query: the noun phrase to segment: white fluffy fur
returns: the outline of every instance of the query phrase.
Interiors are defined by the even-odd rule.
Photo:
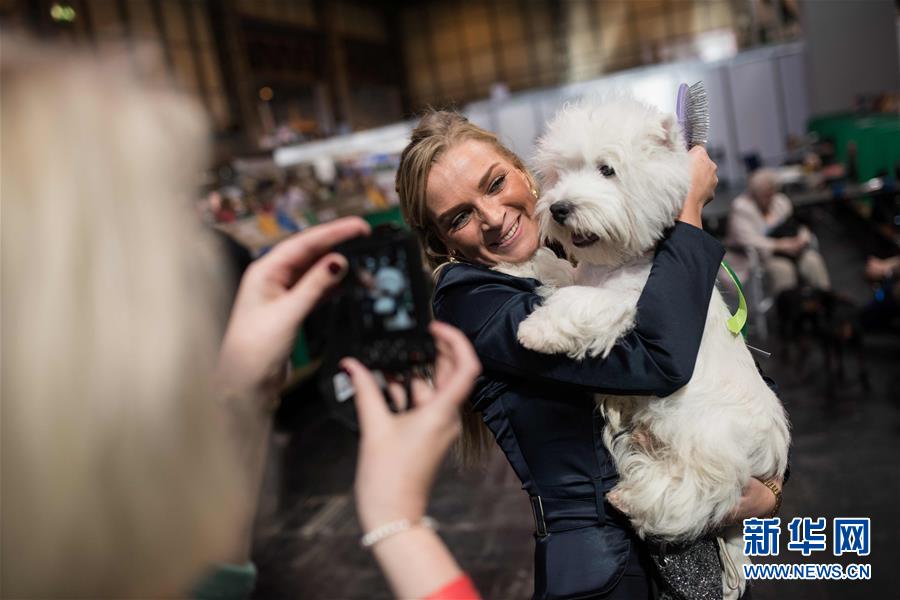
[[[633,328],[637,301],[646,282],[655,246],[675,220],[689,186],[688,156],[675,118],[627,98],[606,102],[585,101],[565,107],[550,124],[548,132],[540,141],[537,162],[546,190],[537,207],[543,235],[561,242],[571,258],[578,262],[574,285],[566,287],[559,266],[545,257],[525,265],[497,267],[517,275],[532,269],[532,276],[543,281],[543,271],[554,275],[552,283],[543,290],[546,301],[519,326],[518,339],[527,348],[547,353],[565,353],[575,358],[608,355],[616,340]],[[604,396],[597,398],[606,420],[604,440],[616,462],[621,477],[608,499],[628,514],[639,535],[679,542],[691,541],[717,527],[737,503],[750,477],[768,478],[785,473],[790,430],[783,407],[759,375],[743,338],[727,331],[728,309],[718,291],[713,292],[694,376],[687,385],[666,398]],[[743,561],[740,527],[732,527],[724,533],[726,553],[739,568]],[[562,225],[552,218],[549,206],[558,201],[569,201],[573,209]],[[723,575],[725,598],[737,598],[746,583]],[[594,244],[579,248],[572,243],[572,233],[599,236]],[[602,164],[613,167],[616,175],[604,177],[597,169]]]

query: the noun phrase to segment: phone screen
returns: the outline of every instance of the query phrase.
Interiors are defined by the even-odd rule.
[[[369,253],[353,256],[351,260],[350,269],[358,284],[353,286],[354,304],[358,309],[358,317],[363,338],[371,340],[414,329],[417,324],[414,297],[409,278],[408,251],[404,244],[390,244],[376,249]]]
[[[422,266],[420,250],[414,237],[407,231],[394,228],[376,228],[370,237],[352,240],[337,248],[348,260],[348,272],[332,310],[330,319],[331,339],[322,370],[322,392],[333,401],[328,403],[335,416],[352,427],[356,419],[352,401],[353,388],[347,376],[339,372],[338,361],[343,356],[354,356],[376,374],[407,375],[434,362],[436,351],[428,327],[430,321],[428,285],[427,276]]]

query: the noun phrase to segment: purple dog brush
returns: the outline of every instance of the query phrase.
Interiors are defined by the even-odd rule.
[[[705,145],[708,140],[709,124],[710,122],[708,96],[701,80],[690,86],[683,83],[679,86],[676,102],[676,114],[684,133],[688,148],[689,149],[697,145]]]
[[[683,83],[679,86],[676,102],[676,115],[682,127],[688,149],[698,145],[705,145],[708,140],[709,125],[710,121],[708,99],[705,88],[701,81],[689,86]],[[737,312],[730,317],[726,323],[727,328],[735,335],[743,334],[746,338],[748,310],[741,283],[729,265],[723,260],[721,264],[734,283],[738,294],[739,306]],[[768,353],[748,345],[752,349],[767,355]]]

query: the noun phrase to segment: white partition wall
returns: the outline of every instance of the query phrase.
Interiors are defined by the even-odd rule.
[[[803,44],[798,42],[750,50],[728,59],[712,62],[691,61],[663,64],[620,72],[604,78],[544,90],[515,94],[504,100],[476,102],[466,106],[465,111],[474,122],[492,129],[528,162],[532,158],[536,141],[542,132],[543,126],[564,103],[583,96],[625,92],[667,111],[674,111],[675,96],[679,83],[703,80],[708,90],[711,122],[709,144],[712,153],[718,157],[721,179],[740,185],[744,178],[744,155],[758,154],[765,164],[778,164],[785,158],[787,134],[803,134],[810,113]]]
[[[497,130],[502,142],[522,157],[531,157],[534,153],[534,144],[541,131],[540,111],[538,107],[536,99],[529,95],[502,102],[495,105]]]
[[[803,0],[802,10],[806,43],[809,85],[814,112],[819,113],[848,110],[853,107],[856,97],[861,94],[872,94],[900,89],[900,63],[897,55],[898,43],[897,10],[895,0],[871,0],[839,1]]]
[[[771,164],[779,161],[783,158],[785,145],[783,126],[779,117],[780,111],[776,73],[773,67],[778,65],[765,58],[757,60],[741,61],[731,66],[728,72],[728,84],[730,88],[736,128],[737,153],[742,157],[751,154],[758,154],[764,164]]]
[[[482,128],[493,131],[497,129],[497,125],[493,117],[493,113],[490,109],[487,102],[469,105],[466,111],[466,117],[474,124]]]
[[[806,125],[810,115],[810,109],[805,56],[799,48],[796,53],[789,53],[781,55],[776,60],[782,87],[782,97],[784,104],[786,131],[794,135],[803,135],[806,131]]]

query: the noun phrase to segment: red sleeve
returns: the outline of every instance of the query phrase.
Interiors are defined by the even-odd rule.
[[[443,587],[429,595],[423,600],[481,600],[481,596],[476,589],[467,574],[463,573],[455,579],[447,584]]]

